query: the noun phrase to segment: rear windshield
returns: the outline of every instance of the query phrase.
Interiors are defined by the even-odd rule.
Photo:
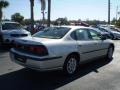
[[[15,23],[4,23],[2,26],[2,30],[10,30],[17,29],[21,29],[23,27],[19,24]]]
[[[48,27],[50,28],[45,28],[44,30],[37,33],[32,36],[35,37],[44,38],[55,39],[59,39],[63,37],[64,37],[64,36],[70,29],[71,28],[63,27]]]

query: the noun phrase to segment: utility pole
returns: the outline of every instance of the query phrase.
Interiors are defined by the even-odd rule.
[[[110,0],[108,0],[108,25],[110,25],[110,8],[111,10],[110,5]]]
[[[45,11],[44,10],[41,12],[43,16],[43,20],[42,23],[44,26],[45,22]]]
[[[118,14],[118,5],[116,8],[116,22],[117,24]]]
[[[34,28],[34,0],[30,0],[30,4],[31,8],[30,6],[31,13],[30,11],[31,15],[31,30],[35,29]]]
[[[48,0],[48,21],[47,26],[50,27],[51,19],[50,20],[51,14],[51,0]]]
[[[43,16],[43,20],[42,23],[44,26],[45,22],[45,13],[46,5],[46,1],[44,0],[40,0],[41,2],[41,11],[43,12],[41,12]]]

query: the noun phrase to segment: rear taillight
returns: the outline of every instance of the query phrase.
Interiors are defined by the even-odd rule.
[[[33,52],[35,51],[34,48],[34,47],[30,47],[29,49],[32,53]]]
[[[47,50],[43,47],[36,47],[35,50],[37,53],[42,53],[46,51]]]
[[[29,52],[31,52],[42,55],[48,55],[48,53],[47,49],[43,46],[33,46],[35,47],[31,46],[29,50],[31,51]]]
[[[29,53],[36,54],[42,56],[48,55],[48,51],[46,47],[42,45],[37,46],[39,45],[23,45],[17,44],[16,43],[15,48]]]

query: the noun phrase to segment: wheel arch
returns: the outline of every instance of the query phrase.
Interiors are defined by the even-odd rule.
[[[63,70],[64,74],[70,76],[76,72],[78,68],[80,60],[80,56],[78,52],[73,52],[69,54],[68,54],[66,58],[63,66]],[[69,59],[73,54],[77,59],[78,57],[77,61],[77,64],[76,69],[73,73],[69,73],[69,71],[67,71],[67,65],[68,67],[67,63]]]
[[[68,54],[66,58],[66,60],[69,56],[74,55],[75,55],[79,63],[80,61],[80,54],[77,52],[73,52],[69,54]]]
[[[109,46],[110,47],[108,48],[113,47],[113,51],[115,49],[115,45],[114,44],[110,44]]]

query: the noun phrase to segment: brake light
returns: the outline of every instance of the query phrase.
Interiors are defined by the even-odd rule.
[[[15,47],[16,49],[24,51],[28,53],[35,54],[42,56],[48,55],[48,51],[46,47],[42,45],[36,46],[38,45],[29,45],[31,46],[27,45],[15,44]]]
[[[16,43],[15,48],[21,48],[22,46],[17,44]]]
[[[48,51],[47,51],[46,47],[42,46],[30,46],[29,51],[36,54],[43,55],[48,55]]]
[[[45,48],[41,47],[35,47],[35,51],[38,53],[40,53],[45,52]]]
[[[30,51],[34,52],[34,47],[30,47]]]

